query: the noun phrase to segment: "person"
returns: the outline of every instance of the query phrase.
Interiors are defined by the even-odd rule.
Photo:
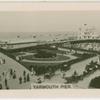
[[[42,83],[40,76],[37,80],[37,83]]]
[[[4,76],[5,74],[3,71],[2,75]]]
[[[0,82],[2,79],[1,74],[0,76]]]
[[[19,77],[19,84],[22,84],[22,77]]]
[[[34,74],[31,70],[31,73],[30,71],[32,77]]]
[[[1,59],[3,60],[3,64],[5,64],[5,59]]]
[[[63,78],[62,76],[63,80],[66,76],[65,72],[64,74],[63,72]]]
[[[16,73],[14,73],[13,78],[14,79],[16,79]]]
[[[13,75],[13,79],[16,79],[16,71],[14,69]]]
[[[13,75],[13,71],[11,67],[10,72],[11,77]]]
[[[28,73],[27,76],[27,81],[30,81],[30,77]]]
[[[6,77],[9,81],[10,77],[10,73],[8,71],[6,74]]]
[[[31,67],[31,74],[32,76],[36,74],[33,67]]]
[[[26,71],[24,71],[23,74],[24,77],[26,75]]]
[[[2,84],[0,82],[0,89],[2,89]]]
[[[3,64],[3,60],[4,59],[0,58],[0,64]]]
[[[17,56],[16,59],[18,62],[20,59],[20,57]]]
[[[5,80],[5,86],[9,85],[8,84],[6,77]]]
[[[6,89],[9,89],[8,85],[7,87],[6,85]]]
[[[26,76],[24,76],[24,83],[26,83]]]

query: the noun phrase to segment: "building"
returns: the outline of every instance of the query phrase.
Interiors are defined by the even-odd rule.
[[[95,27],[91,27],[86,24],[83,24],[85,25],[81,25],[83,26],[79,28],[79,32],[78,39],[83,39],[81,40],[88,39],[98,39],[98,35],[96,31]]]

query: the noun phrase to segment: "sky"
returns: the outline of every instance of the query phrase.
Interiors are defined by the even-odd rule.
[[[77,31],[82,25],[86,23],[87,25],[95,27],[99,32],[100,30],[100,11],[32,11],[34,12],[30,11],[32,12],[0,12],[0,36],[1,38],[5,36],[6,37],[13,33],[13,35],[17,33],[21,33],[26,34],[29,32],[60,32],[73,31]]]

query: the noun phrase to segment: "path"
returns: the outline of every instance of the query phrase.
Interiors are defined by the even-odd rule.
[[[81,81],[78,82],[75,86],[75,87],[80,88],[86,88],[87,89],[88,88],[91,81],[93,79],[98,76],[100,76],[100,70],[98,70],[89,76],[85,78]]]
[[[45,64],[52,63],[60,63],[67,62],[73,59],[76,59],[77,57],[71,55],[65,54],[62,55],[65,56],[66,56],[70,58],[70,59],[63,60],[55,61],[41,61],[33,60],[23,59],[22,62],[26,62],[37,63],[47,63]],[[57,55],[61,55],[63,54],[59,54]]]
[[[25,69],[26,73],[29,73],[29,70],[28,70],[23,66],[14,60],[4,54],[0,52],[0,58],[1,56],[4,60],[5,58],[5,64],[0,64],[0,76],[1,74],[1,77],[3,72],[7,73],[10,68],[11,70],[11,68],[15,70],[16,72],[17,79],[13,80],[15,79],[9,80],[8,79],[8,84],[12,90],[13,89],[20,87],[17,85],[19,85],[18,80],[19,77],[23,75],[23,72]],[[0,83],[2,83],[3,84],[3,88],[4,88],[4,81],[5,77],[3,77],[2,81],[0,81]]]

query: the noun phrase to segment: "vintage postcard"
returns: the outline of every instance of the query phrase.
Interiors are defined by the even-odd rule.
[[[28,2],[20,3],[2,3],[1,1],[0,6],[0,95],[2,96],[6,95],[1,92],[7,92],[8,96],[14,93],[21,96],[22,95],[26,96],[30,95],[34,97],[45,96],[49,95],[50,96],[71,96],[75,95],[79,96],[82,95],[88,96],[89,91],[95,91],[90,95],[94,94],[99,96],[100,90],[99,92],[100,86],[100,3],[78,3],[67,3],[69,2],[63,3],[43,3],[45,2],[37,3]]]

